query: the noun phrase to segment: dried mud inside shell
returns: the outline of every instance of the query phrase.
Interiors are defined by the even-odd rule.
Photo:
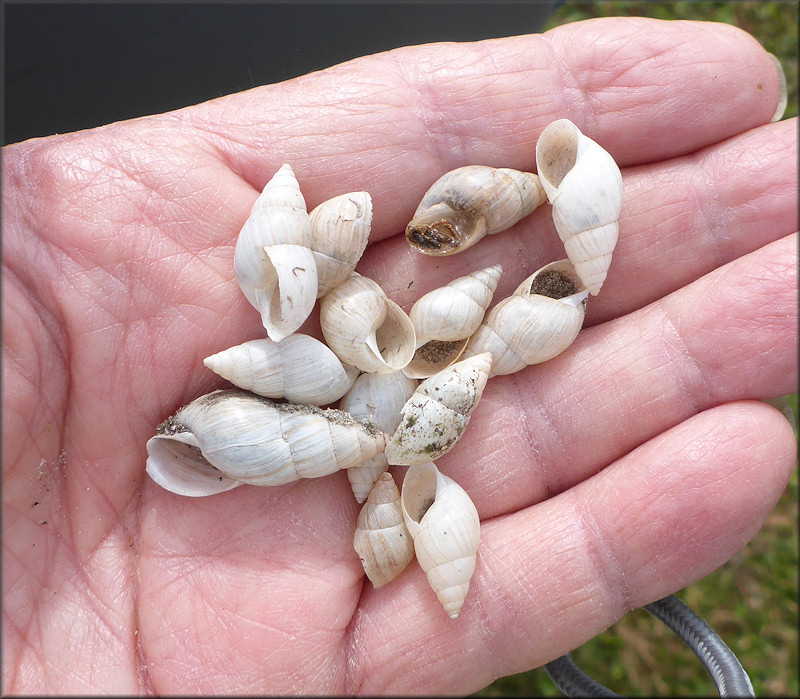
[[[578,287],[574,280],[558,271],[554,270],[547,270],[536,276],[532,281],[529,292],[532,295],[539,295],[557,299],[568,297],[578,292]]]
[[[436,251],[440,250],[444,247],[448,249],[457,247],[459,242],[457,233],[454,227],[448,221],[441,221],[433,225],[420,225],[409,229],[406,234],[409,241],[419,247],[428,250]]]
[[[433,504],[435,500],[435,497],[430,497],[425,499],[419,506],[417,511],[412,518],[419,523],[421,520]]]
[[[431,340],[419,348],[416,352],[416,357],[433,364],[437,364],[445,360],[463,344],[463,340],[447,341]]]

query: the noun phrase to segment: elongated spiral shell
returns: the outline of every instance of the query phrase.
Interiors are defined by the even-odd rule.
[[[355,268],[367,245],[371,226],[372,214],[372,197],[366,192],[353,192],[337,196],[321,203],[310,212],[312,239],[311,245],[316,263],[318,278],[317,298],[321,297],[344,281]]]
[[[451,619],[458,617],[468,592],[470,581],[475,569],[480,536],[480,520],[476,509],[468,494],[452,479],[440,473],[433,462],[412,465],[406,474],[402,487],[401,502],[406,525],[413,539],[416,557],[438,599]]]
[[[487,315],[484,321],[469,341],[464,355],[469,357],[489,351],[493,358],[490,376],[513,373],[533,364],[544,362],[561,353],[574,342],[583,323],[588,292],[579,279],[571,262],[567,258],[542,267],[523,281],[511,296],[500,301]]]
[[[400,499],[400,493],[390,473],[385,472],[376,482],[359,514],[354,535],[354,546],[367,576],[375,588],[379,588],[397,577],[407,566],[414,557],[414,542],[406,526]]]
[[[455,279],[444,286],[427,293],[416,301],[408,314],[415,328],[416,340],[416,351],[411,361],[402,371],[407,375],[414,378],[426,378],[449,366],[461,356],[469,338],[478,328],[490,303],[502,272],[502,266],[498,264]]]
[[[386,448],[385,455],[390,465],[406,465],[422,463],[435,459],[451,450],[464,432],[485,388],[492,362],[492,356],[487,352],[457,362],[421,382],[402,410],[401,422]]]
[[[479,165],[472,165],[458,168],[445,174],[434,183],[423,197],[406,229],[406,238],[413,248],[427,255],[440,256],[453,254],[469,248],[485,236],[506,230],[530,213],[546,200],[538,175],[507,168],[496,168]]]
[[[418,381],[409,378],[400,371],[389,373],[364,373],[359,376],[340,402],[339,408],[360,420],[371,418],[380,430],[388,435],[393,434],[399,425],[401,418],[401,410],[416,388]],[[389,467],[384,453],[379,453],[357,466],[347,470],[347,475],[357,502],[363,503],[378,480]]]
[[[315,303],[318,285],[316,263],[311,248],[311,223],[302,194],[291,167],[285,163],[264,188],[239,234],[234,253],[234,267],[238,282],[246,298],[261,313],[262,323],[270,338],[278,342],[299,328],[309,315]]]
[[[267,338],[252,340],[229,348],[204,359],[205,366],[237,386],[262,396],[272,398],[284,398],[290,402],[317,405],[327,405],[339,399],[349,390],[359,373],[355,367],[343,365],[336,355],[323,343],[310,336],[296,333],[277,343]]]
[[[158,427],[157,434],[147,442],[147,472],[162,487],[183,495],[199,496],[219,492],[219,486],[203,487],[205,481],[217,479],[228,488],[243,483],[258,485],[279,485],[305,478],[321,477],[359,464],[385,449],[387,438],[371,421],[359,422],[347,413],[337,410],[323,410],[315,406],[280,403],[237,389],[224,389],[201,396],[179,410]]]
[[[397,371],[406,366],[413,356],[415,341],[414,327],[406,313],[397,304],[390,300],[376,282],[355,272],[351,272],[347,279],[322,298],[320,304],[320,321],[322,332],[328,345],[344,363],[352,365],[365,372],[383,373]]]
[[[569,120],[561,119],[551,123],[544,129],[536,145],[537,170],[548,199],[553,208],[554,224],[579,277],[593,296],[597,294],[606,278],[617,239],[622,197],[622,180],[619,168],[609,153],[591,139],[587,137]]]

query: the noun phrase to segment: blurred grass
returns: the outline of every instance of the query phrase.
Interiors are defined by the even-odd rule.
[[[676,594],[697,613],[702,616],[733,650],[748,673],[757,696],[800,696],[798,669],[798,472],[796,468],[786,491],[756,537],[723,567]],[[671,631],[645,611],[638,608],[610,628],[573,652],[573,660],[588,674],[616,692],[630,696],[713,696],[718,692],[703,665]],[[787,78],[788,102],[784,120],[798,115],[798,2],[568,2],[556,9],[544,29],[587,18],[614,16],[643,16],[664,19],[690,19],[730,23],[748,32],[780,60]],[[522,674],[501,678],[472,696],[479,697],[514,696],[561,696],[542,667]],[[785,397],[794,417],[796,438],[799,423],[797,393]]]

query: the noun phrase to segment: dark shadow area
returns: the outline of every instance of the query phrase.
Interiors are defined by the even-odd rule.
[[[558,2],[537,3],[472,3],[328,4],[306,3],[254,4],[60,4],[4,3],[5,59],[5,143],[97,126],[115,121],[167,111],[264,84],[275,83],[360,56],[402,46],[439,41],[467,41],[539,32]]]

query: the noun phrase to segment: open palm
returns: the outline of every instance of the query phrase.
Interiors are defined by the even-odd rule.
[[[751,37],[727,25],[611,18],[575,24],[538,36],[401,49],[167,114],[14,145],[4,149],[3,270],[3,624],[4,693],[469,693],[502,676],[543,664],[596,635],[627,612],[687,585],[725,562],[754,535],[787,483],[796,452],[792,431],[779,412],[755,400],[788,393],[796,388],[797,124],[770,121],[779,98],[779,78],[770,58]],[[503,298],[538,267],[565,256],[546,205],[511,229],[451,258],[429,258],[409,250],[401,232],[426,188],[445,171],[471,163],[533,170],[535,140],[549,121],[567,116],[612,154],[623,169],[625,195],[617,249],[602,293],[589,299],[586,323],[574,346],[552,361],[491,380],[463,440],[437,465],[470,493],[482,518],[482,542],[469,594],[459,619],[448,620],[416,563],[379,591],[366,582],[351,541],[358,510],[345,473],[273,488],[241,487],[209,498],[185,498],[163,490],[145,476],[145,443],[160,421],[196,396],[225,384],[202,365],[204,356],[266,333],[235,282],[232,260],[236,236],[258,193],[282,163],[291,163],[310,209],[331,196],[366,189],[375,204],[371,243],[358,267],[407,310],[418,296],[464,273],[499,262],[505,270],[494,299]],[[320,336],[316,316],[301,330]]]

